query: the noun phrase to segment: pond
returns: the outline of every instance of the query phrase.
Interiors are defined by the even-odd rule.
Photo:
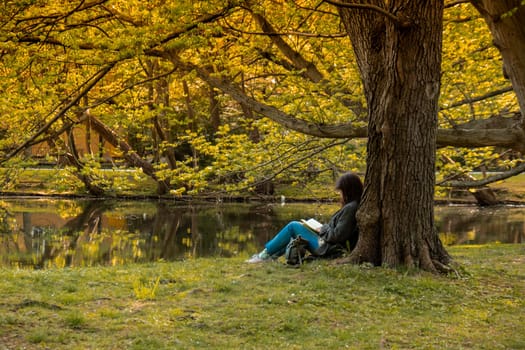
[[[339,206],[334,203],[296,203],[280,205],[275,203],[227,204],[183,204],[171,202],[142,201],[3,198],[0,202],[0,267],[39,268],[108,265],[120,265],[139,262],[170,261],[199,257],[248,255],[260,250],[264,243],[290,220],[313,217],[324,223]],[[512,243],[523,243],[525,239],[525,206],[482,208],[471,206],[437,206],[436,211],[436,223],[442,240],[446,245],[459,244],[480,244],[493,242]]]

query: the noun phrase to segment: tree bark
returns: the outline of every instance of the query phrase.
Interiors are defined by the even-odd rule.
[[[393,0],[385,7],[384,1],[372,0],[365,4],[383,8],[401,20],[397,21],[367,9],[343,7],[338,7],[342,21],[350,36],[362,78],[369,111],[367,165],[362,202],[358,214],[360,237],[356,247],[347,260],[349,262],[370,262],[377,265],[417,267],[434,272],[449,263],[449,257],[438,238],[434,225],[434,215],[433,211],[438,102],[440,79],[443,0],[413,1]]]
[[[219,129],[221,122],[221,106],[218,97],[217,91],[215,91],[213,87],[209,86],[209,111],[210,117],[209,122],[211,131],[211,135],[215,135]]]

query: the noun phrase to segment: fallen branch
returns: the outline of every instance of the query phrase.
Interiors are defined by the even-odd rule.
[[[446,187],[465,188],[476,188],[483,187],[489,184],[509,178],[517,175],[525,171],[525,162],[516,167],[505,172],[485,178],[480,180],[464,181],[452,181],[439,183],[438,185]]]

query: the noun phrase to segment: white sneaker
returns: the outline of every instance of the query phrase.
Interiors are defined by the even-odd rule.
[[[267,261],[269,259],[264,259],[259,256],[259,254],[255,254],[249,259],[245,261],[248,263],[259,263]]]
[[[259,263],[271,260],[271,256],[268,254],[266,249],[263,250],[263,251],[257,254],[253,255],[250,259],[246,260],[247,263]]]

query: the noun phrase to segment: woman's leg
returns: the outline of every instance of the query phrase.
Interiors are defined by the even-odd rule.
[[[277,257],[283,255],[285,251],[287,245],[290,241],[291,238],[295,238],[300,235],[300,236],[308,241],[309,248],[313,252],[319,248],[318,235],[306,227],[301,223],[297,221],[292,221],[285,226],[282,230],[278,232],[276,236],[265,245],[266,250],[269,255],[273,257]]]

